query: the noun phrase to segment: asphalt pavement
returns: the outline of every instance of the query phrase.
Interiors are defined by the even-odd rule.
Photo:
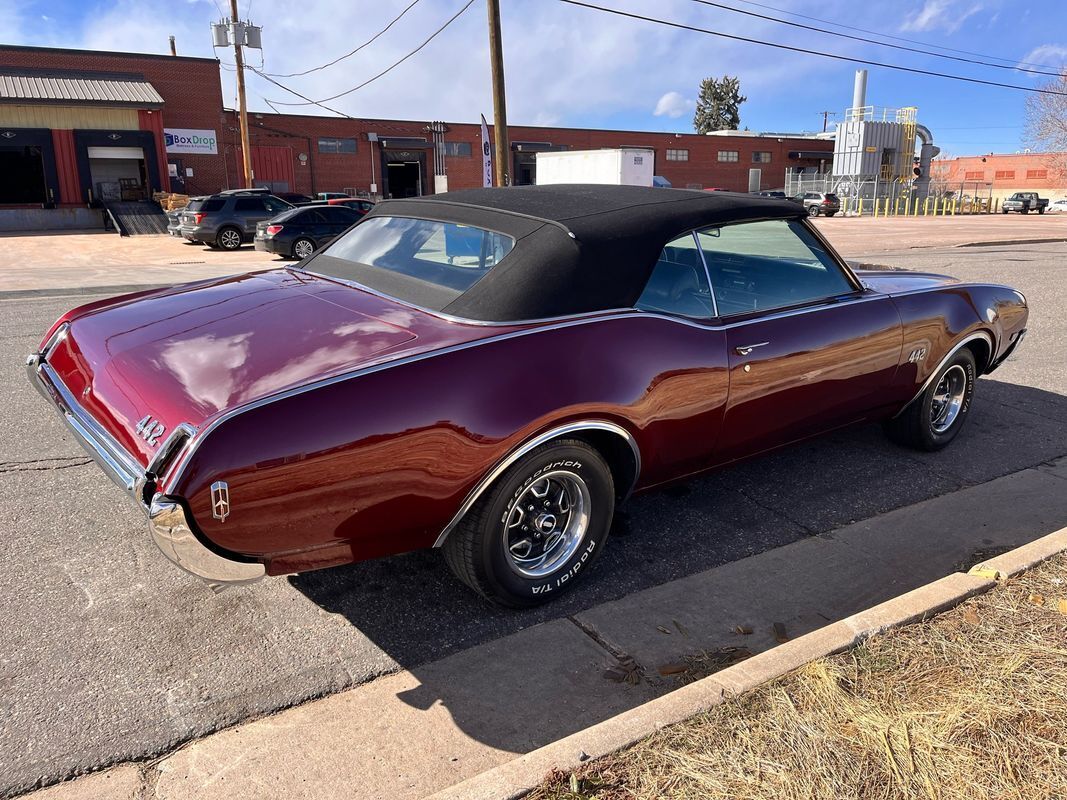
[[[415,554],[236,588],[218,594],[169,565],[147,538],[142,515],[87,460],[24,378],[22,361],[54,318],[90,295],[0,296],[0,569],[0,716],[0,797],[116,762],[147,758],[210,731],[404,668],[409,670],[544,621],[559,620],[636,592],[1067,455],[1067,367],[1060,347],[1067,332],[1067,244],[1046,244],[879,254],[876,263],[1009,283],[1025,292],[1032,306],[1030,335],[1018,355],[979,385],[968,427],[948,450],[932,455],[895,448],[872,426],[849,430],[635,499],[624,510],[598,566],[578,590],[545,608],[519,613],[489,606],[458,584],[435,552]]]

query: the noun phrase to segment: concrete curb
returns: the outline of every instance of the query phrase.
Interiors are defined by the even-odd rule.
[[[929,618],[995,587],[999,581],[1020,573],[1067,549],[1067,527],[1005,554],[979,564],[968,573],[956,573],[766,651],[736,665],[520,757],[431,796],[431,800],[510,800],[522,797],[538,785],[547,773],[554,769],[572,771],[587,761],[627,748],[668,725],[681,722],[822,657],[844,651],[877,634]]]
[[[1047,238],[1009,239],[989,241],[971,242],[954,245],[954,247],[961,248],[985,247],[1015,245],[1057,243],[1067,242],[1067,238],[1061,237],[1050,237]]]

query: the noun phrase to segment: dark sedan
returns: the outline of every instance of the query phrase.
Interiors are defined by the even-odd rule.
[[[297,208],[284,212],[268,221],[258,223],[254,241],[255,249],[297,259],[306,258],[338,236],[363,216],[360,211],[343,206],[317,205]]]

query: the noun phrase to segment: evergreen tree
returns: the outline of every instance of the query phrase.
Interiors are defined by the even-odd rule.
[[[693,123],[696,132],[702,134],[718,130],[737,130],[740,126],[739,106],[748,99],[741,95],[739,78],[724,75],[721,80],[709,77],[701,82]]]

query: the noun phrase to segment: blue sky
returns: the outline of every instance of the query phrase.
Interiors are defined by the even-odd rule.
[[[749,101],[742,107],[742,124],[757,130],[820,130],[823,110],[840,112],[851,102],[852,80],[857,65],[761,47],[615,17],[549,0],[501,0],[510,123],[689,132],[698,82],[705,76],[738,75]],[[1029,62],[1060,68],[1067,62],[1067,5],[1060,2],[1008,2],[1004,0],[902,0],[894,2],[759,0],[767,6],[944,47],[999,57],[1007,65]],[[0,0],[0,39],[3,43],[165,53],[168,33],[176,35],[180,54],[211,56],[208,23],[218,18],[226,0]],[[491,116],[484,1],[476,0],[467,11],[419,53],[381,79],[329,104],[354,116],[475,121],[480,113]],[[871,68],[867,103],[885,106],[915,105],[940,146],[952,156],[1025,149],[1025,93]],[[412,0],[240,0],[241,13],[263,27],[265,70],[290,74],[327,62],[369,39]],[[1029,86],[1048,78],[903,52],[796,29],[683,0],[592,0],[598,4],[739,35],[839,54]],[[357,55],[330,68],[280,82],[319,100],[353,87],[403,56],[463,6],[466,0],[421,0],[389,31]],[[298,99],[252,75],[249,81],[250,108],[268,111],[266,101],[294,101]],[[722,0],[726,5],[821,27],[833,27],[737,0]],[[233,97],[233,72],[224,72],[224,97]],[[223,63],[232,64],[232,52],[218,51]],[[261,54],[253,50],[249,59],[258,66]],[[287,110],[314,114],[307,106]]]

